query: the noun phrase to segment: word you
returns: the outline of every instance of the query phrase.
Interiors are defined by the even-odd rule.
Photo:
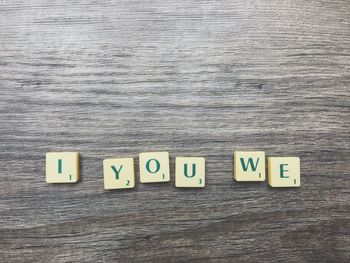
[[[76,183],[79,179],[79,152],[51,152],[46,154],[46,183]],[[234,173],[233,178],[239,182],[258,182],[265,181],[265,153],[262,151],[235,151],[233,157]],[[103,160],[104,190],[135,188],[134,158],[114,158]],[[300,187],[300,159],[297,157],[268,157],[268,184],[272,187]],[[140,183],[149,183],[170,182],[170,165],[168,152],[147,152],[139,154]],[[191,188],[205,187],[205,158],[201,157],[176,157],[175,162],[175,186]]]

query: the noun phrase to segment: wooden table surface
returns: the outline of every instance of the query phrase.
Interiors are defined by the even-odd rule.
[[[0,7],[0,262],[286,262],[350,262],[350,0],[298,0],[177,1],[165,0],[86,1],[2,0]],[[234,150],[264,150],[267,156],[299,156],[301,160],[302,186],[298,189],[272,189],[265,183],[238,183],[233,181],[232,154]],[[107,192],[103,188],[102,160],[109,157],[134,157],[138,171],[138,153],[158,150],[171,152],[171,183],[140,185],[138,172],[136,188],[132,190]],[[45,153],[51,151],[79,151],[81,155],[81,181],[74,185],[49,185],[45,183]],[[175,156],[202,156],[206,158],[206,187],[202,189],[177,189],[174,185],[174,160]]]

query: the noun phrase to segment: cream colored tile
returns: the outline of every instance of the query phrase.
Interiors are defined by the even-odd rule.
[[[175,176],[175,183],[176,187],[192,187],[190,188],[205,187],[205,158],[201,157],[177,157],[175,163],[176,161]]]
[[[170,180],[169,157],[169,152],[147,152],[143,153],[140,153],[139,157],[140,175],[140,179],[141,183],[167,182],[171,181]]]
[[[104,185],[104,189],[108,190],[113,189],[121,189],[134,188],[135,186],[134,162],[133,158],[122,158],[118,159],[105,159],[103,162]]]
[[[50,152],[46,154],[46,183],[76,183],[79,179],[79,152]]]
[[[269,157],[268,160],[268,182],[271,187],[300,187],[300,159],[297,157]]]
[[[261,151],[235,151],[234,154],[234,179],[237,181],[247,182],[252,181],[265,181],[265,153]]]

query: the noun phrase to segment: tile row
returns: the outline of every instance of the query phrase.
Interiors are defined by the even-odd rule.
[[[46,183],[76,183],[79,179],[79,152],[51,152],[46,154]],[[234,172],[233,176],[236,181],[241,182],[258,182],[265,181],[266,177],[265,172],[265,153],[262,151],[236,151],[233,158]],[[135,188],[134,158],[114,158],[103,160],[103,166],[104,186],[105,190]],[[300,159],[297,157],[268,157],[268,184],[272,187],[300,187]],[[147,183],[170,182],[170,164],[168,152],[146,152],[139,155],[140,183]],[[201,157],[176,157],[175,162],[175,187],[183,187],[196,188],[205,186],[205,158]]]

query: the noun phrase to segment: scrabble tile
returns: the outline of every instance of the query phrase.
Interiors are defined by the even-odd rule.
[[[205,158],[201,157],[177,157],[175,163],[176,163],[175,174],[175,183],[176,187],[205,187]]]
[[[76,183],[79,179],[79,152],[51,152],[46,154],[46,183]]]
[[[141,183],[167,182],[171,181],[170,180],[169,163],[169,152],[146,152],[144,153],[140,153],[139,157],[140,175],[140,179]]]
[[[297,157],[269,157],[268,160],[268,182],[271,187],[300,187],[300,159]]]
[[[111,189],[120,189],[135,188],[134,162],[133,158],[122,158],[120,159],[105,159],[103,162],[104,185],[104,189],[108,190]]]
[[[252,181],[265,181],[265,153],[261,151],[235,151],[234,154],[234,179],[237,181],[247,182]]]

